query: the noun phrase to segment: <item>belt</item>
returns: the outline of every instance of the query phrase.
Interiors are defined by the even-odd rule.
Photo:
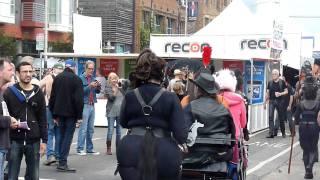
[[[154,136],[160,138],[167,137],[171,137],[171,133],[163,129],[159,128],[151,128],[152,133],[153,131]],[[131,135],[133,135],[144,136],[147,130],[146,127],[134,127],[130,129],[128,134]]]
[[[301,121],[303,122],[299,122],[299,124],[308,125],[313,125],[318,123],[316,122],[311,122]]]

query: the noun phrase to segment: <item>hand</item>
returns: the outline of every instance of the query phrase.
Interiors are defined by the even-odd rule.
[[[59,118],[57,118],[53,119],[53,120],[57,127],[58,125],[59,127]]]
[[[277,92],[275,92],[275,96],[278,97],[282,96],[281,95],[281,93]]]
[[[10,127],[13,129],[17,129],[19,125],[19,123],[14,117],[10,117],[11,119],[11,123]]]
[[[40,152],[40,157],[43,157],[46,153],[46,144],[45,143],[41,143],[40,145],[40,149],[39,154]]]
[[[266,110],[266,103],[264,103],[264,107],[263,105],[264,110]]]
[[[288,106],[287,109],[287,111],[291,111],[291,106]]]
[[[77,120],[76,125],[77,128],[79,128],[82,122],[82,119],[78,119],[80,120]]]
[[[98,86],[98,82],[96,81],[91,82],[89,85],[91,88],[96,88]]]
[[[179,144],[178,146],[182,153],[183,152],[185,154],[187,154],[189,152],[188,149],[188,148],[186,144]]]

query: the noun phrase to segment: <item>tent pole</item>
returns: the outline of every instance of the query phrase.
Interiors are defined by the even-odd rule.
[[[250,59],[251,66],[251,70],[250,85],[250,90],[251,88],[250,95],[250,103],[252,106],[253,92],[253,65],[254,67],[253,62],[253,58]]]

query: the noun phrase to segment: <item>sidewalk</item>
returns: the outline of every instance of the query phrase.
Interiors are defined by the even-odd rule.
[[[300,147],[296,147],[295,150],[299,149],[299,153],[296,153],[292,159],[291,168],[291,172],[292,173],[288,174],[288,162],[287,162],[277,169],[277,171],[271,173],[261,178],[263,180],[303,180],[305,171],[304,170],[304,165],[302,159],[302,151],[300,145],[298,146]],[[315,163],[313,170],[314,180],[319,180],[320,178],[320,172],[319,174],[320,165],[319,163]]]

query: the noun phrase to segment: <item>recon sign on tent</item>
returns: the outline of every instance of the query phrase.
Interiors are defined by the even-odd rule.
[[[189,43],[191,42],[181,43],[177,42],[171,43],[170,42],[165,44],[165,52],[167,53],[168,51],[175,52],[184,52],[188,53],[189,52],[202,52],[203,48],[207,46],[210,46],[209,43],[199,43],[195,42]]]
[[[271,39],[242,39],[240,43],[240,47],[242,50],[246,48],[251,49],[270,49],[271,47]],[[287,40],[283,39],[284,49],[288,49],[288,44]]]

